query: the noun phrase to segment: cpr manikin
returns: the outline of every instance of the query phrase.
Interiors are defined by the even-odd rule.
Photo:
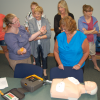
[[[69,77],[67,78],[53,79],[51,86],[51,91],[50,89],[51,97],[55,98],[59,98],[71,100],[78,100],[78,99],[81,95],[82,94],[89,93],[87,94],[93,95],[97,93],[97,84],[95,82],[91,81],[87,81],[83,82],[86,84],[80,84],[78,80],[73,77]]]

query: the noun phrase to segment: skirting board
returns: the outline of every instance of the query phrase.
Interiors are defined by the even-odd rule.
[[[100,60],[100,55],[94,55],[96,56],[96,60]],[[91,59],[91,58],[90,54],[88,58]]]
[[[53,53],[49,53],[48,56],[53,57],[54,57],[54,54]],[[4,54],[3,50],[0,50],[0,53]]]

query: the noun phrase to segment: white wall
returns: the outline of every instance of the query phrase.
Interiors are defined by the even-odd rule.
[[[32,2],[34,1],[32,0],[0,0],[0,13],[5,14],[5,15],[9,13],[14,13],[20,20],[21,25],[24,25],[24,19],[28,12],[31,11],[30,6],[31,2]],[[100,0],[66,0],[66,1],[68,5],[69,11],[74,14],[74,15],[76,22],[78,22],[78,18],[83,15],[82,11],[82,7],[84,4],[88,4],[92,6],[94,8],[93,15],[94,16],[98,19],[98,23],[100,27],[100,11],[99,13],[100,5]],[[44,11],[44,12],[46,15],[46,16],[50,22],[51,24],[51,28],[54,28],[54,17],[57,12],[57,5],[59,1],[60,0],[33,0],[36,2],[42,7],[43,7]],[[53,52],[54,44],[54,34],[56,33],[52,32],[51,43],[51,47],[50,49],[51,53]]]

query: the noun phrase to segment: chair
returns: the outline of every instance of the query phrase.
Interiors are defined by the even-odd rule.
[[[55,67],[51,69],[50,72],[50,80],[54,79],[55,78],[60,78],[73,77],[79,80],[79,82],[83,83],[83,70],[82,69],[76,70],[72,69],[72,67],[64,67],[64,70],[57,68],[59,67]]]
[[[19,63],[21,64],[17,64],[15,68],[14,74],[14,78],[23,78],[30,75],[35,74],[40,77],[42,77],[43,73],[43,69],[41,67],[31,64]]]

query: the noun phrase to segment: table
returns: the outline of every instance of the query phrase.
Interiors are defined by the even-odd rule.
[[[51,85],[49,84],[45,85],[42,86],[42,87],[31,93],[32,92],[29,92],[25,93],[25,96],[23,100],[66,100],[64,99],[51,98],[50,95],[50,89]],[[7,77],[8,86],[10,86],[2,90],[0,90],[4,93],[10,90],[10,89],[17,88],[21,88],[20,80],[22,79],[16,78],[9,78]],[[82,94],[80,98],[77,100],[99,100],[97,98],[97,94],[93,95],[86,94]],[[0,95],[0,100],[5,100],[1,97]]]

